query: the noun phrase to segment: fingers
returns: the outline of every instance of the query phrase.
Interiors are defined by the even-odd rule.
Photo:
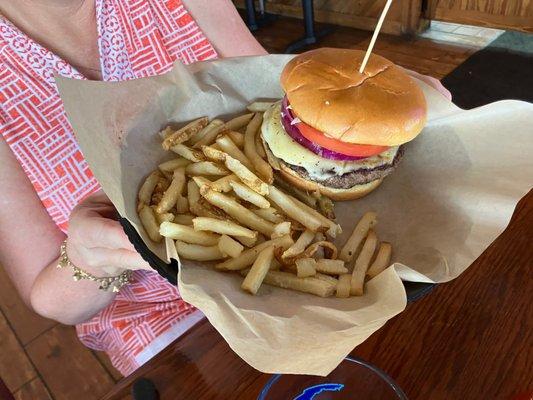
[[[98,248],[88,249],[84,258],[86,265],[92,268],[99,268],[108,273],[115,273],[113,271],[117,271],[125,269],[135,270],[142,269],[151,269],[147,262],[136,252],[127,250],[119,249]]]
[[[71,219],[71,224],[69,228],[69,239],[87,248],[126,249],[124,250],[134,251],[134,247],[129,240],[119,222],[114,220],[97,216],[86,215],[80,214],[77,218]]]
[[[415,71],[410,70],[402,67],[400,67],[409,75],[414,77],[422,81],[435,89],[450,101],[452,100],[452,95],[450,91],[443,86],[441,82],[437,79],[433,77],[421,74]]]

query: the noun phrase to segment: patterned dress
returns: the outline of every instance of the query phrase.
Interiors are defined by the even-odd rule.
[[[28,37],[0,15],[0,132],[28,176],[45,208],[60,229],[67,233],[69,214],[78,202],[99,188],[75,140],[53,79],[55,73],[71,78],[86,79],[75,68]],[[186,64],[217,57],[216,51],[179,0],[95,0],[99,50],[103,81],[119,81],[166,73],[176,59]],[[154,272],[136,271],[132,282],[119,293],[114,302],[92,319],[76,327],[80,340],[90,348],[107,352],[116,368],[126,376],[202,318],[203,314],[182,300],[176,288]]]

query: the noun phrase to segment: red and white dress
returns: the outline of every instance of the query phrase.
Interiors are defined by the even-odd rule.
[[[44,206],[59,228],[67,232],[69,215],[74,206],[86,196],[98,190],[99,186],[82,155],[74,137],[53,79],[54,73],[73,78],[85,79],[75,68],[28,37],[0,15],[0,132],[27,174]],[[96,19],[103,81],[118,81],[144,77],[168,72],[174,61],[179,60],[186,64],[217,57],[216,51],[179,0],[96,0]],[[135,271],[131,284],[121,290],[114,302],[91,320],[77,326],[77,331],[81,341],[89,347],[107,352],[116,368],[126,376],[202,318],[201,312],[182,301],[178,290],[155,272]]]

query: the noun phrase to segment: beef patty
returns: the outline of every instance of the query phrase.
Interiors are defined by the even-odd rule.
[[[310,177],[309,174],[305,168],[287,163],[284,160],[278,159],[279,161],[305,179],[319,183],[324,186],[339,189],[348,189],[354,186],[368,183],[375,180],[383,178],[391,173],[396,167],[402,158],[404,153],[404,146],[400,146],[393,160],[390,164],[386,164],[373,168],[363,168],[341,175],[335,175],[322,180],[318,180]]]

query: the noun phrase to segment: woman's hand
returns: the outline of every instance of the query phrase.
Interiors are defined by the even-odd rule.
[[[435,89],[441,93],[446,98],[451,101],[452,99],[452,95],[450,91],[443,86],[441,82],[437,79],[433,77],[426,75],[421,74],[415,71],[410,70],[403,68],[406,73],[422,81]]]
[[[116,211],[111,202],[103,192],[99,191],[83,200],[72,212],[70,217],[67,244],[67,253],[72,263],[80,268],[96,275],[116,275],[125,269],[151,269],[148,265],[136,251],[124,232],[120,224],[116,219]]]

